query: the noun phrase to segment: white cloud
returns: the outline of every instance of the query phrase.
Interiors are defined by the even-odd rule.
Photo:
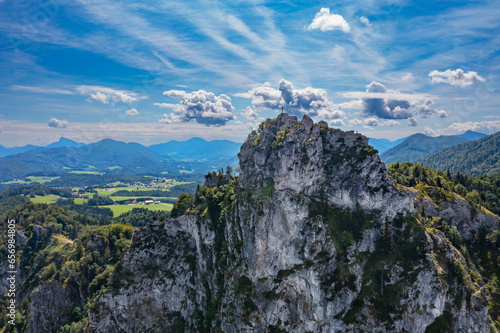
[[[345,126],[345,123],[340,119],[336,119],[332,120],[328,123],[330,127],[334,127]]]
[[[412,101],[419,101],[427,99],[434,97],[426,94],[410,94],[400,93],[399,91],[389,90],[387,88],[386,92],[353,91],[343,92],[338,93],[343,97],[348,98],[361,98],[359,99],[368,98],[379,98],[395,100]]]
[[[326,90],[309,87],[302,89],[295,89],[292,83],[286,80],[282,79],[279,83],[278,89],[272,88],[270,84],[266,83],[260,86],[254,88],[246,93],[235,94],[235,96],[251,99],[252,104],[257,108],[265,108],[267,109],[280,110],[282,106],[289,114],[300,115],[317,116],[324,119],[338,119],[346,115],[343,111],[329,99]]]
[[[66,128],[69,122],[66,120],[59,120],[55,118],[51,118],[48,123],[48,126],[54,128]]]
[[[474,131],[487,134],[495,133],[500,131],[500,121],[484,121],[480,122],[474,122],[454,123],[447,128],[446,132],[450,134],[458,134],[466,132],[468,130]]]
[[[173,113],[169,113],[171,114],[163,114],[162,118],[158,120],[161,123],[169,124],[174,123],[179,123],[184,122],[182,117]]]
[[[82,95],[90,95],[89,102],[99,102],[105,104],[109,103],[110,101],[114,102],[131,103],[136,102],[140,100],[147,99],[147,97],[134,92],[114,89],[100,86],[91,86],[81,85],[75,88],[76,92]]]
[[[417,120],[414,118],[408,118],[408,126],[411,127],[416,127],[418,124]]]
[[[401,125],[400,122],[399,122],[395,120],[388,120],[379,124],[382,126],[387,126],[391,127],[394,126]]]
[[[360,120],[356,118],[355,118],[351,120],[347,123],[351,126],[361,126],[363,125],[363,121]]]
[[[139,112],[134,108],[131,109],[126,111],[126,115],[133,116],[139,115]]]
[[[376,116],[385,119],[406,119],[412,116],[412,112],[409,110],[411,105],[409,101],[403,100],[376,98],[363,98],[363,110],[366,116]],[[365,87],[367,92],[376,94],[388,92],[387,88],[382,84],[374,81]],[[388,91],[394,93],[398,93],[395,91]]]
[[[96,92],[95,94],[90,94],[90,101],[94,101],[99,102],[104,104],[108,104],[108,99],[107,95],[104,94],[100,92]]]
[[[377,119],[375,118],[368,118],[363,121],[366,126],[375,127],[379,125],[379,123]]]
[[[270,83],[266,82],[260,86],[255,87],[246,93],[238,93],[233,96],[251,99],[252,104],[257,108],[274,109],[278,109],[280,102],[281,98],[281,94],[279,90],[272,88]]]
[[[471,85],[477,82],[482,82],[487,81],[482,77],[478,73],[473,71],[465,72],[460,68],[454,70],[449,69],[443,72],[436,70],[431,71],[428,75],[431,79],[431,83],[447,83],[455,87],[466,87]]]
[[[424,118],[428,118],[433,115],[436,114],[441,118],[443,118],[447,117],[447,114],[445,110],[436,110],[431,107],[433,103],[431,100],[427,99],[422,104],[418,105],[414,105],[413,108],[415,110],[416,114],[420,115]]]
[[[163,123],[184,122],[188,122],[194,120],[199,123],[208,126],[213,125],[218,126],[225,125],[228,121],[236,119],[233,114],[234,108],[231,103],[230,97],[224,94],[217,96],[211,92],[207,92],[203,90],[194,91],[190,93],[177,90],[170,90],[163,93],[164,95],[181,100],[178,104],[162,103],[153,103],[160,107],[171,108],[175,113],[166,114],[158,121]]]
[[[259,115],[252,107],[248,106],[242,113],[242,114],[247,121],[252,122],[258,121],[263,119],[259,116]]]
[[[164,93],[162,94],[170,97],[173,98],[181,99],[185,97],[187,93],[185,91],[179,90],[171,90],[169,91],[162,92]]]
[[[362,23],[367,26],[370,26],[371,25],[369,19],[363,16],[362,15],[359,19],[361,23]]]
[[[344,102],[336,105],[341,109],[346,110],[356,109],[362,109],[363,107],[363,101],[360,99],[356,99],[358,100],[353,100],[346,102]]]
[[[28,91],[38,93],[51,94],[55,94],[74,95],[75,93],[76,92],[66,89],[50,88],[40,87],[24,86],[18,85],[14,85],[10,87],[12,90],[23,91]]]
[[[410,82],[415,80],[415,78],[412,73],[405,73],[401,78],[401,80],[406,82]]]
[[[424,133],[429,136],[439,136],[443,134],[439,131],[434,130],[428,126],[425,126],[424,129]]]
[[[106,87],[98,86],[88,86],[84,85],[76,86],[65,86],[66,89],[25,86],[14,85],[9,88],[19,91],[28,91],[38,93],[49,94],[72,95],[78,94],[83,95],[88,95],[89,97],[88,102],[97,102],[107,104],[110,102],[115,102],[132,103],[140,100],[147,99],[147,97],[130,91],[118,90]]]
[[[363,104],[363,112],[366,117],[375,116],[382,119],[406,119],[417,116],[427,118],[433,115],[438,115],[441,119],[447,116],[446,111],[432,108],[433,101],[427,97],[422,103],[419,103],[421,95],[417,97],[406,94],[402,94],[397,91],[387,89],[383,84],[374,81],[366,86],[366,93],[365,97],[361,99]]]
[[[305,30],[311,30],[318,29],[323,32],[335,30],[341,30],[345,33],[348,33],[350,30],[350,26],[341,15],[330,13],[330,8],[321,8],[321,9],[315,16],[315,17],[311,23]]]

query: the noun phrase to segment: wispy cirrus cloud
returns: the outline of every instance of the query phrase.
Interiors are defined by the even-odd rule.
[[[18,91],[26,91],[30,92],[46,94],[69,95],[74,95],[75,91],[74,90],[62,89],[54,88],[40,87],[26,86],[18,85],[14,85],[10,87],[10,89]]]
[[[68,95],[85,95],[89,96],[88,102],[99,102],[105,104],[112,102],[131,103],[146,99],[149,97],[127,90],[120,90],[107,87],[99,86],[82,85],[78,86],[72,86],[68,85],[63,88],[54,88],[44,87],[28,86],[14,85],[9,88],[18,91],[25,91],[43,94]]]

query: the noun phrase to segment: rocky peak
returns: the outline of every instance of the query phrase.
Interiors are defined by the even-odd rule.
[[[352,207],[357,203],[367,209],[384,209],[388,202],[396,203],[399,209],[404,206],[393,192],[394,182],[388,178],[385,166],[374,148],[368,144],[368,138],[359,133],[331,128],[323,121],[316,123],[305,115],[301,122],[295,117],[284,113],[272,120],[267,120],[260,125],[258,131],[252,132],[242,146],[239,154],[240,162],[240,185],[242,189],[262,188],[273,186],[275,190],[282,190],[317,198],[325,195],[334,206]]]

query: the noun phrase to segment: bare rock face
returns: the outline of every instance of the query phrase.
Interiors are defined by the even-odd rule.
[[[189,215],[150,225],[135,233],[132,245],[114,276],[111,288],[97,299],[89,317],[89,332],[221,331],[226,332],[423,332],[449,330],[456,332],[490,332],[487,297],[479,278],[472,283],[468,270],[481,277],[475,267],[468,267],[466,260],[441,232],[426,229],[414,214],[427,201],[417,199],[417,192],[397,186],[387,175],[384,165],[365,137],[359,134],[332,129],[322,122],[315,124],[307,116],[301,121],[282,113],[277,119],[264,122],[257,132],[253,132],[242,146],[240,154],[240,174],[233,208],[214,220]],[[468,221],[453,216],[461,211],[435,210],[461,226]],[[491,217],[490,223],[493,229],[499,218]]]
[[[70,289],[61,285],[56,281],[54,280],[49,283],[40,287],[34,291],[28,310],[30,317],[30,324],[27,331],[31,333],[42,332],[58,332],[60,327],[65,324],[65,320],[69,316],[73,297],[72,298]]]
[[[94,309],[90,313],[89,332],[161,332],[198,331],[201,325],[197,316],[208,307],[213,276],[210,251],[213,240],[213,233],[201,225],[197,218],[191,215],[181,217],[166,224],[158,222],[150,223],[146,228],[136,233],[130,249],[123,259],[118,271],[114,274],[110,290],[96,301]]]

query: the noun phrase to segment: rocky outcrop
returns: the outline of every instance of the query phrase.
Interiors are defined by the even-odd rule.
[[[328,128],[324,122],[315,124],[306,116],[302,121],[282,113],[277,119],[264,122],[243,144],[240,154],[240,176],[232,208],[220,214],[190,215],[151,224],[136,233],[132,245],[113,277],[112,287],[97,299],[89,317],[89,332],[203,331],[246,332],[418,332],[451,330],[457,332],[489,332],[487,296],[481,285],[480,275],[442,233],[425,228],[414,214],[425,200],[417,199],[417,191],[405,190],[388,178],[384,164],[362,135]],[[475,281],[471,279],[470,270],[474,271]],[[199,201],[213,199],[195,197]]]
[[[60,285],[57,281],[53,280],[51,282],[36,289],[31,297],[30,304],[28,308],[28,312],[30,319],[28,330],[29,333],[44,332],[58,332],[60,327],[66,322],[68,317],[71,313],[71,306],[73,302],[70,289]]]
[[[113,277],[110,290],[96,301],[94,309],[90,313],[89,332],[163,332],[198,331],[203,323],[199,321],[201,313],[207,309],[213,288],[213,279],[211,250],[214,234],[206,228],[207,223],[202,223],[193,215],[181,217],[168,223],[154,222],[135,234],[131,247]]]

